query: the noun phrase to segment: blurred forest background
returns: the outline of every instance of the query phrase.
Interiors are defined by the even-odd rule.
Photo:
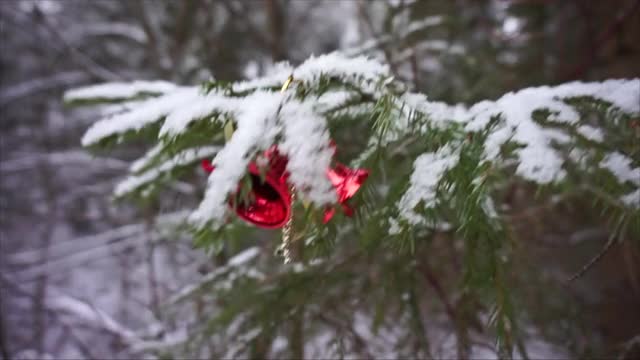
[[[97,115],[94,110],[64,108],[61,99],[65,89],[100,82],[158,78],[192,86],[208,79],[235,80],[259,76],[280,60],[297,64],[311,55],[337,50],[376,57],[388,63],[396,76],[433,100],[469,104],[525,87],[579,80],[640,77],[640,0],[428,0],[424,1],[310,0],[182,0],[103,0],[1,0],[0,5],[0,246],[0,358],[34,359],[51,358],[131,358],[179,337],[188,317],[194,324],[201,315],[197,297],[178,315],[169,317],[163,305],[168,297],[226,263],[233,253],[229,248],[212,258],[192,246],[190,236],[155,226],[171,222],[184,201],[196,204],[194,185],[186,182],[175,185],[155,203],[113,203],[110,192],[130,161],[141,153],[142,143],[95,157],[80,147],[80,137]],[[609,235],[598,211],[589,211],[589,198],[532,207],[535,189],[525,183],[515,183],[508,199],[513,208],[523,210],[511,220],[520,240],[515,261],[525,280],[519,283],[517,308],[537,330],[526,334],[526,346],[531,358],[614,356],[629,358],[640,355],[640,254],[637,241],[620,242],[582,277],[568,284],[564,281],[598,253]],[[482,328],[483,320],[456,315],[458,299],[453,291],[457,257],[433,260],[430,268],[424,268],[425,301],[436,304],[432,322],[464,319],[468,328]],[[384,343],[384,334],[370,337],[358,326],[327,315],[314,320],[359,345],[353,352],[363,357],[403,354]],[[428,338],[436,358],[457,354],[438,349],[452,343],[445,333]],[[276,341],[266,348],[253,347],[252,356],[284,356]],[[323,354],[311,340],[292,354],[316,357]],[[456,252],[454,242],[434,248],[419,256]],[[220,345],[211,345],[207,356],[229,356]],[[262,241],[258,231],[248,244]],[[478,340],[473,346],[492,348]]]

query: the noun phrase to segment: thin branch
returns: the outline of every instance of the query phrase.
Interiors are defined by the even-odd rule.
[[[597,254],[576,273],[565,281],[568,283],[572,282],[581,277],[590,269],[603,258],[606,253],[612,248],[619,236],[623,234],[624,230],[628,222],[625,222],[623,217],[618,226],[614,230],[606,243],[601,251]],[[620,228],[620,232],[616,231]]]

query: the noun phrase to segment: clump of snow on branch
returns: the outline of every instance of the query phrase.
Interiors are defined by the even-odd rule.
[[[480,131],[486,129],[493,118],[500,120],[490,132],[484,143],[484,160],[498,161],[502,145],[511,140],[525,146],[515,151],[518,158],[516,174],[526,179],[545,184],[563,179],[566,173],[563,168],[564,158],[551,144],[555,143],[569,143],[572,139],[568,134],[560,130],[545,128],[533,119],[534,111],[545,109],[551,112],[549,120],[574,125],[579,121],[579,114],[563,100],[587,96],[606,101],[626,113],[637,114],[640,110],[640,79],[628,80],[610,80],[600,83],[587,83],[575,82],[553,87],[529,88],[507,94],[495,101],[482,101],[468,108],[460,105],[452,106],[439,102],[431,102],[422,94],[405,93],[400,98],[409,108],[405,113],[408,117],[413,110],[423,113],[431,124],[437,127],[445,127],[452,122],[465,124],[466,131]],[[435,202],[435,186],[442,175],[456,159],[438,152],[422,154],[415,162],[409,188],[398,204],[400,216],[412,224],[420,223],[423,219],[413,210],[422,199],[427,208]],[[640,168],[631,169],[631,160],[620,153],[610,154],[600,163],[600,167],[607,169],[623,183],[627,181],[640,187]],[[579,125],[575,131],[591,141],[602,142],[604,137],[602,130],[588,125]],[[629,206],[640,207],[640,189],[622,197],[621,201]],[[391,226],[394,233],[399,231],[397,220],[392,219]],[[390,134],[391,140],[404,135]]]
[[[516,173],[526,179],[545,184],[560,180],[564,177],[565,172],[562,168],[564,161],[562,157],[552,146],[552,142],[565,143],[571,139],[560,131],[544,128],[532,119],[534,111],[546,109],[550,112],[549,120],[574,125],[579,119],[579,114],[571,107],[564,102],[565,99],[588,96],[608,101],[623,111],[631,113],[639,111],[638,99],[640,95],[640,80],[635,80],[609,80],[602,83],[588,83],[574,82],[554,87],[546,86],[526,89],[506,94],[495,102],[483,101],[471,107],[468,112],[466,130],[477,131],[484,129],[492,118],[498,117],[503,121],[490,134],[485,144],[485,152],[487,160],[493,160],[499,154],[501,146],[507,141],[513,141],[525,146],[515,151],[520,160]],[[599,134],[594,130],[583,127],[581,133],[597,141]]]
[[[160,176],[169,172],[180,166],[184,166],[196,162],[201,159],[213,156],[220,148],[218,147],[200,147],[202,148],[188,149],[182,151],[170,159],[157,166],[146,171],[141,174],[131,175],[119,183],[115,188],[114,193],[116,197],[120,197],[132,192],[144,185],[152,182],[160,177]],[[135,164],[140,166],[139,163],[134,163],[132,166],[133,169]]]
[[[111,83],[89,86],[68,91],[64,95],[65,102],[84,101],[88,101],[96,99],[105,100],[123,99],[130,98],[142,95],[158,95],[173,91],[178,87],[175,84],[164,81],[136,81],[129,83]]]
[[[596,142],[602,142],[604,138],[604,135],[601,129],[588,125],[582,125],[577,128],[577,132],[584,137],[589,140]]]
[[[291,101],[284,106],[280,114],[283,127],[284,140],[278,148],[289,157],[287,168],[290,174],[290,180],[297,190],[305,195],[311,200],[318,204],[326,204],[336,200],[335,193],[326,175],[326,171],[330,165],[333,152],[329,145],[330,139],[325,120],[318,114],[313,111],[313,102],[303,102]]]
[[[425,208],[432,208],[436,205],[437,197],[437,187],[446,172],[457,164],[459,159],[459,154],[449,146],[444,146],[437,151],[423,154],[418,157],[414,163],[414,170],[410,179],[410,186],[398,203],[398,208],[400,217],[406,220],[409,224],[416,225],[424,222],[424,217],[416,213],[415,209],[418,204],[422,202]]]
[[[631,168],[632,160],[619,152],[615,152],[606,155],[599,165],[603,168],[609,170],[621,183],[628,182],[640,187],[640,167],[636,168]]]
[[[607,170],[614,175],[620,184],[630,183],[639,188],[621,197],[620,200],[627,206],[635,208],[640,208],[640,167],[632,167],[632,160],[619,152],[612,152],[614,153],[607,154],[599,164],[600,167]]]
[[[626,205],[633,208],[640,208],[640,188],[628,194],[624,195],[621,197],[621,201]]]
[[[128,131],[135,130],[139,130],[161,119],[174,109],[179,108],[187,104],[192,99],[198,95],[198,88],[181,88],[163,96],[146,101],[139,106],[127,112],[103,119],[97,122],[87,130],[82,139],[82,146],[88,146],[96,143],[101,140],[114,135],[123,134]]]
[[[432,125],[443,127],[452,122],[465,124],[465,130],[470,132],[485,130],[492,119],[500,119],[496,127],[492,129],[484,145],[486,160],[496,161],[502,146],[509,141],[517,142],[525,147],[515,150],[519,160],[516,173],[525,179],[545,184],[563,179],[565,172],[562,168],[565,159],[553,148],[552,143],[568,143],[572,138],[560,130],[546,128],[540,125],[532,117],[536,110],[547,110],[551,113],[548,120],[573,125],[579,121],[579,114],[570,106],[563,101],[567,98],[591,97],[609,102],[617,108],[626,113],[640,113],[640,80],[610,80],[600,83],[590,83],[574,82],[554,87],[546,86],[526,89],[506,94],[496,101],[482,101],[468,108],[460,105],[452,106],[439,102],[429,101],[425,95],[406,93],[400,98],[409,108],[425,115]],[[603,137],[600,129],[582,124],[576,131],[592,141],[601,141]]]
[[[146,167],[150,165],[150,163],[156,156],[160,154],[163,149],[162,144],[157,144],[147,151],[144,156],[133,162],[130,164],[129,171],[133,173],[142,171]]]
[[[216,91],[206,94],[199,94],[190,99],[183,107],[176,108],[168,114],[159,134],[160,137],[166,136],[173,137],[184,132],[193,121],[214,115],[216,113],[225,113],[231,115],[237,115],[237,111],[248,106],[254,106],[251,102],[255,98],[229,98]]]

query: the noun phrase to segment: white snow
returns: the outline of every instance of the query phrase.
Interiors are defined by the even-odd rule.
[[[318,97],[315,102],[315,105],[320,112],[330,111],[346,104],[350,100],[354,97],[353,93],[349,91],[330,91],[332,92],[327,92]]]
[[[589,140],[597,142],[602,142],[604,138],[604,135],[601,129],[588,125],[582,125],[577,128],[577,132],[584,137]]]
[[[406,104],[408,108],[425,114],[437,127],[438,123],[443,125],[449,122],[463,122],[467,120],[468,116],[468,109],[462,105],[449,105],[443,102],[430,101],[425,94],[407,92],[400,97],[400,100]]]
[[[485,127],[491,117],[500,115],[504,122],[501,130],[495,130],[485,146],[487,158],[492,159],[497,155],[500,146],[510,139],[526,146],[525,148],[517,150],[520,162],[516,173],[529,180],[544,184],[563,179],[565,172],[562,168],[563,159],[551,146],[552,140],[563,143],[569,140],[567,136],[562,136],[559,130],[544,129],[531,118],[534,110],[545,109],[551,110],[550,120],[572,124],[579,120],[579,115],[570,107],[562,102],[562,99],[581,96],[593,96],[610,102],[624,111],[631,113],[639,112],[640,80],[634,80],[609,80],[602,83],[588,83],[574,82],[554,87],[546,86],[526,89],[506,94],[495,102],[483,101],[473,106],[469,113],[469,122],[465,128],[470,131],[476,131]],[[597,140],[599,134],[589,127],[582,127],[581,132]],[[512,130],[505,130],[506,126],[513,129],[513,137],[503,135]],[[636,98],[635,102],[630,99]]]
[[[260,254],[260,247],[250,247],[237,254],[228,260],[227,265],[230,266],[239,266],[246,263],[246,262],[250,261]]]
[[[236,82],[232,86],[233,91],[238,92],[269,87],[280,87],[284,82],[292,73],[294,68],[287,62],[280,62],[273,65],[263,77],[258,78],[247,81]]]
[[[107,118],[97,122],[87,130],[82,139],[82,145],[87,146],[96,143],[101,140],[110,136],[124,133],[131,130],[139,130],[150,124],[160,120],[170,112],[175,109],[183,106],[198,95],[199,89],[195,87],[190,88],[180,88],[180,89],[160,97],[143,102],[139,107],[135,108],[130,111]]]
[[[562,168],[563,159],[552,146],[552,142],[565,143],[571,139],[559,130],[543,128],[531,118],[535,110],[546,109],[552,112],[548,120],[570,124],[574,124],[579,120],[579,116],[573,108],[563,102],[565,98],[584,96],[590,96],[607,101],[627,113],[638,113],[640,109],[640,78],[632,80],[610,80],[600,83],[590,83],[574,82],[554,87],[544,86],[507,93],[496,101],[482,101],[467,109],[459,105],[451,106],[443,103],[427,101],[426,96],[418,94],[405,94],[401,99],[410,107],[425,114],[437,124],[443,122],[459,122],[466,123],[465,130],[470,131],[479,131],[485,128],[493,117],[499,117],[503,120],[490,134],[485,144],[485,159],[496,160],[502,145],[510,139],[525,146],[517,151],[519,162],[517,174],[529,180],[544,184],[560,180],[566,175]],[[599,134],[595,129],[583,126],[579,131],[597,141]]]
[[[326,175],[326,171],[330,165],[334,150],[329,147],[330,139],[325,120],[313,111],[314,102],[304,102],[290,101],[284,105],[280,114],[284,138],[278,149],[288,156],[288,162],[287,169],[290,174],[289,180],[296,188],[298,192],[317,204],[327,204],[336,200],[335,191]]]
[[[316,57],[312,56],[293,71],[294,79],[301,80],[305,82],[312,81],[321,75],[336,77],[346,80],[354,80],[358,79],[365,83],[368,80],[378,82],[382,77],[387,78],[391,76],[388,66],[364,56],[349,58],[338,52],[334,52]]]
[[[170,92],[176,90],[177,86],[172,83],[164,81],[135,81],[130,83],[116,82],[108,83],[78,88],[65,92],[64,96],[64,100],[69,102],[72,101],[98,99],[125,99],[134,97],[141,94],[158,95]]]
[[[640,188],[632,192],[621,197],[621,201],[626,205],[630,207],[636,208],[640,208]]]
[[[621,183],[629,182],[637,186],[640,186],[640,167],[632,168],[632,160],[619,152],[612,152],[614,153],[607,154],[604,159],[600,162],[599,166],[610,171],[618,180]]]
[[[218,147],[200,147],[202,148],[187,149],[182,151],[170,159],[157,166],[146,171],[141,174],[133,175],[129,176],[117,185],[114,191],[115,197],[120,197],[129,193],[137,189],[141,186],[149,183],[155,180],[163,174],[171,171],[177,167],[190,164],[198,160],[210,157],[221,149]]]
[[[398,208],[400,213],[400,217],[403,218],[413,225],[419,224],[425,221],[423,217],[415,212],[415,207],[422,201],[426,209],[434,207],[436,203],[436,191],[438,184],[446,172],[457,164],[459,159],[459,154],[449,146],[444,146],[435,152],[422,154],[414,161],[414,170],[410,179],[410,186],[398,203]]]
[[[151,160],[152,160],[162,151],[163,147],[161,144],[157,144],[147,151],[144,156],[135,161],[130,164],[129,171],[132,172],[138,172],[148,165]]]
[[[167,135],[171,137],[179,134],[185,131],[190,123],[195,120],[207,117],[217,113],[224,113],[236,115],[241,109],[253,106],[260,106],[252,103],[257,98],[252,96],[235,98],[227,97],[217,92],[212,92],[208,94],[200,94],[190,99],[183,107],[179,107],[169,113],[160,131],[159,136],[163,136]]]

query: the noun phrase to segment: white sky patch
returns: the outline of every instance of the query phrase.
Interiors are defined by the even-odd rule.
[[[419,156],[414,163],[414,170],[410,179],[410,187],[399,201],[398,206],[401,218],[405,219],[411,224],[415,225],[424,221],[423,217],[415,212],[415,207],[422,201],[426,209],[434,207],[436,203],[436,191],[438,184],[446,172],[457,164],[459,160],[459,154],[448,146],[444,146],[434,153],[426,153]]]
[[[185,150],[179,153],[169,160],[164,162],[158,166],[151,169],[141,174],[129,176],[117,185],[114,191],[115,197],[120,197],[133,191],[144,185],[149,183],[155,180],[163,174],[171,171],[177,167],[187,165],[195,162],[201,159],[213,156],[219,149],[219,147],[201,147],[203,148],[189,149]]]

